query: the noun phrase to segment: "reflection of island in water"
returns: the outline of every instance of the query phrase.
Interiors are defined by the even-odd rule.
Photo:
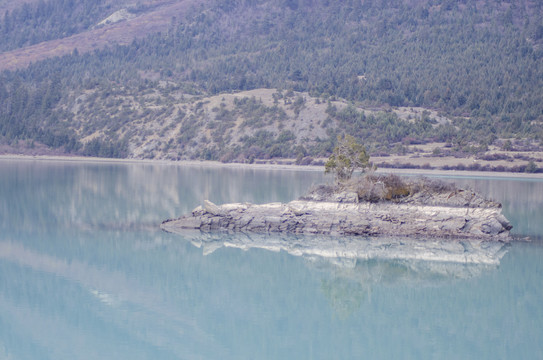
[[[208,233],[187,231],[182,235],[195,246],[203,249],[203,254],[207,255],[223,247],[238,248],[244,250],[256,248],[278,252],[283,251],[295,256],[302,256],[310,263],[319,268],[342,269],[345,273],[362,272],[366,274],[363,282],[388,282],[437,279],[442,278],[467,278],[479,275],[484,270],[496,268],[507,251],[507,244],[502,242],[477,240],[423,239],[400,237],[373,237],[369,238],[357,237],[307,236],[287,234]]]
[[[373,237],[369,238],[357,237],[305,236],[287,234],[206,233],[188,231],[182,235],[195,246],[203,249],[203,254],[208,255],[221,248],[235,248],[246,250],[257,248],[278,252],[283,251],[295,256],[302,256],[311,267],[321,271],[325,274],[321,281],[321,288],[324,294],[340,318],[346,318],[371,296],[371,288],[377,284],[384,285],[410,284],[420,286],[435,285],[453,280],[477,277],[483,273],[497,268],[501,259],[508,251],[509,244],[497,241],[434,239],[422,239],[402,237]]]
[[[371,288],[377,284],[384,285],[410,284],[417,285],[435,285],[453,280],[476,277],[487,271],[498,268],[501,258],[508,252],[509,244],[495,241],[435,239],[423,239],[400,237],[373,237],[369,238],[355,237],[303,236],[288,234],[203,233],[197,232],[187,232],[184,237],[197,247],[203,249],[203,254],[208,255],[223,247],[238,248],[244,250],[255,248],[264,249],[277,252],[284,251],[292,255],[303,257],[311,267],[322,271],[326,274],[321,281],[321,289],[338,316],[345,319],[360,307],[361,303],[371,297]]]

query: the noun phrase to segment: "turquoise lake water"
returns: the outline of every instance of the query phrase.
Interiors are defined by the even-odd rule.
[[[513,222],[515,237],[531,237],[531,241],[510,244],[498,264],[479,266],[371,259],[311,258],[255,248],[244,251],[230,246],[226,237],[223,246],[209,250],[199,245],[198,233],[185,236],[163,233],[159,228],[160,221],[187,213],[207,199],[216,203],[289,201],[303,194],[309,186],[325,181],[322,173],[307,171],[281,171],[138,164],[84,163],[0,160],[0,359],[481,359],[543,359],[543,181],[530,180],[463,178],[453,180],[503,202],[504,214]]]

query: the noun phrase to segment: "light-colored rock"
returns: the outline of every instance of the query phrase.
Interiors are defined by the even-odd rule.
[[[223,215],[223,212],[221,208],[210,201],[208,200],[204,200],[204,208],[206,212],[212,215],[220,216]],[[231,210],[232,206],[233,205],[228,204],[228,205],[225,209],[226,211],[229,207]]]
[[[509,239],[510,224],[501,213],[501,208],[497,206],[481,207],[441,206],[386,202],[378,203],[349,203],[296,200],[287,204],[275,203],[259,205],[247,204],[229,204],[218,206],[206,200],[203,207],[198,207],[190,214],[175,220],[168,220],[161,225],[163,229],[174,232],[179,229],[198,229],[203,231],[222,230],[249,232],[281,232],[309,234],[385,236],[417,236],[447,238],[480,238],[504,240]]]

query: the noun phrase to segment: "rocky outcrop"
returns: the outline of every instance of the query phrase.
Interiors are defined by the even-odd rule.
[[[344,194],[334,201],[296,200],[289,203],[272,203],[259,205],[244,203],[217,205],[207,200],[189,214],[178,219],[165,221],[161,226],[166,231],[177,232],[181,229],[197,229],[202,231],[223,230],[247,232],[278,232],[302,234],[392,236],[405,236],[474,239],[485,239],[508,240],[511,226],[507,219],[501,214],[501,206],[493,202],[486,203],[477,200],[472,204],[462,192],[443,195],[441,204],[433,200],[422,201],[386,202],[356,202],[355,195]],[[452,199],[455,203],[451,206],[446,202]],[[478,199],[468,194],[468,199]]]

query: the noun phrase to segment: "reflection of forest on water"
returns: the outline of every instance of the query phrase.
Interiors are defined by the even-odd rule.
[[[289,201],[298,197],[314,184],[324,181],[321,172],[282,171],[191,166],[143,164],[90,163],[27,161],[4,161],[0,164],[3,175],[0,179],[0,195],[4,201],[0,203],[0,210],[11,216],[0,219],[0,225],[7,227],[14,223],[26,223],[28,228],[40,221],[44,227],[67,227],[78,226],[91,230],[96,228],[128,230],[153,226],[157,227],[165,219],[175,217],[190,211],[207,199],[219,204],[229,202],[245,202],[262,203],[272,201]]]
[[[542,243],[514,243],[509,246],[498,243],[446,242],[440,240],[335,238],[231,234],[168,234],[159,230],[160,221],[189,212],[207,198],[216,203],[289,201],[301,195],[312,185],[325,181],[322,172],[284,171],[137,164],[0,161],[0,324],[0,357],[39,359],[46,353],[55,358],[143,358],[251,358],[263,348],[281,349],[267,358],[305,358],[309,348],[324,358],[351,358],[377,350],[390,350],[390,338],[413,345],[412,358],[420,358],[418,350],[431,342],[443,349],[470,349],[457,357],[468,358],[478,345],[478,358],[512,358],[541,353],[541,273]],[[517,234],[541,235],[542,183],[504,180],[460,180],[504,203],[504,212],[511,219]],[[510,351],[493,353],[488,350],[503,349],[503,339],[510,339]],[[403,358],[404,346],[382,358]],[[450,358],[451,352],[436,352],[436,358]]]

